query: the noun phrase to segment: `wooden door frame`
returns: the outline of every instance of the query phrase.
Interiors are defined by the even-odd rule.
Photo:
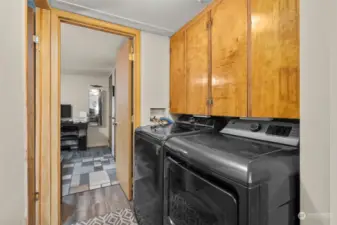
[[[40,194],[38,218],[39,224],[61,225],[61,192],[60,188],[61,184],[60,151],[60,96],[61,92],[60,81],[60,41],[61,23],[66,23],[128,37],[133,39],[134,45],[134,61],[135,67],[133,76],[134,88],[134,113],[133,111],[135,127],[140,126],[140,86],[140,31],[135,29],[118,25],[88,17],[55,9],[36,9],[37,18],[37,28],[36,32],[39,37],[40,41],[38,49],[36,80],[37,78],[36,95],[36,103],[37,107],[36,124],[37,129],[36,134],[37,146],[36,148],[40,155],[38,174],[37,174],[39,182],[38,187]],[[129,156],[133,162],[132,155]]]
[[[49,0],[35,0],[35,5],[40,8],[43,9],[49,9],[51,8],[49,2]]]
[[[35,173],[36,175],[35,166],[35,46],[33,40],[33,36],[35,32],[35,16],[34,9],[26,5],[26,66],[26,99],[27,135],[26,144],[27,142],[27,179],[31,182],[28,182],[27,188],[28,210],[27,218],[28,224],[35,224],[36,209],[35,192],[36,192],[35,185]],[[33,58],[30,58],[33,56],[30,54],[34,54]]]

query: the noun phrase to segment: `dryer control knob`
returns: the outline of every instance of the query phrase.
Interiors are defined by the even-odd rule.
[[[250,125],[250,129],[252,132],[256,132],[260,130],[261,129],[261,125],[258,123],[254,123]]]

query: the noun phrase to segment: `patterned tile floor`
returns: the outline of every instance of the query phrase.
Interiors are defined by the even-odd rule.
[[[126,209],[121,209],[111,213],[105,215],[92,218],[86,221],[79,222],[72,224],[75,225],[137,225],[137,223],[132,210],[125,208]]]
[[[61,153],[62,163],[62,196],[95,189],[109,186],[114,185],[119,183],[116,178],[116,166],[110,148],[106,147],[107,148],[91,148],[86,151],[79,151],[63,152]]]

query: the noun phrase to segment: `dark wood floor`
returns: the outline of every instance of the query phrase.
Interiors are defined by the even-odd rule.
[[[66,196],[65,195],[62,199],[61,214],[62,212],[62,225],[69,225],[74,223],[78,221],[82,221],[90,219],[90,218],[106,214],[124,208],[130,208],[129,203],[120,186],[121,185],[116,185],[84,192]]]

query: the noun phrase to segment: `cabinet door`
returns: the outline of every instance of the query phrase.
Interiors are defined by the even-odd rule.
[[[247,116],[247,5],[246,0],[224,0],[213,9],[212,10],[212,71],[212,91],[213,105],[211,111],[211,115],[228,116]]]
[[[171,37],[170,46],[171,51],[170,58],[170,113],[186,113],[186,94],[185,59],[185,32],[183,31],[178,33]]]
[[[251,0],[252,10],[251,16],[252,24],[252,84],[250,93],[251,95],[251,117],[258,117],[293,118],[299,118],[299,13],[299,9],[298,0]]]
[[[209,72],[208,63],[209,59],[208,50],[208,33],[207,24],[209,20],[209,14],[206,13],[205,15],[201,17],[190,26],[186,29],[186,73],[187,109],[186,113],[191,114],[195,114],[204,115],[208,114],[208,107],[207,103],[208,95],[208,82]]]

